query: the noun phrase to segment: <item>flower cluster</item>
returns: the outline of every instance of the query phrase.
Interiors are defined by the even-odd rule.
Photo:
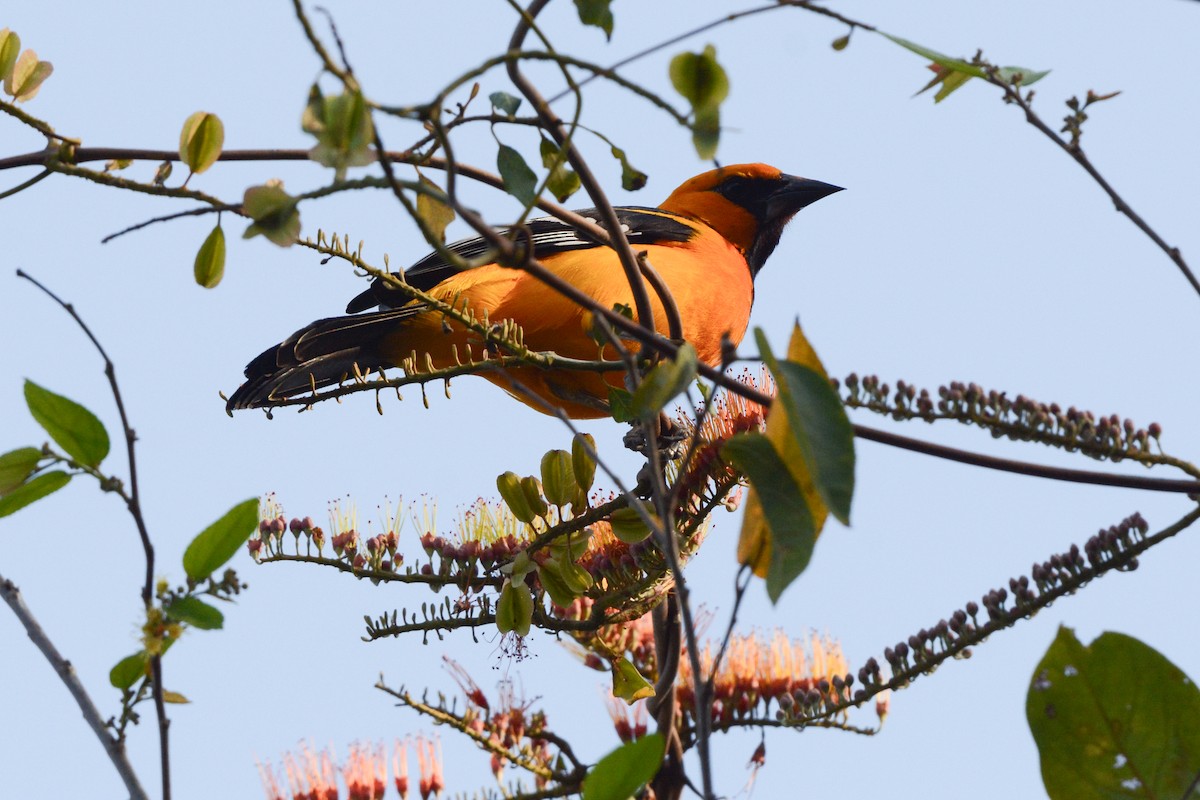
[[[1057,403],[1043,403],[1021,395],[1011,398],[1004,392],[986,390],[974,383],[953,382],[938,389],[936,402],[927,389],[919,389],[899,380],[893,393],[890,386],[871,375],[860,378],[853,373],[844,380],[845,392],[844,399],[847,405],[887,414],[898,420],[918,418],[930,422],[940,419],[950,419],[987,428],[994,436],[1024,441],[1039,441],[1096,458],[1117,461],[1127,458],[1143,460],[1152,455],[1151,441],[1158,442],[1163,430],[1156,422],[1142,429],[1129,419],[1122,419],[1117,415],[1101,416],[1073,407],[1063,408]]]
[[[790,639],[784,631],[776,630],[769,639],[759,632],[731,636],[726,654],[713,678],[712,721],[719,727],[738,720],[767,716],[773,702],[783,714],[797,718],[815,716],[821,707],[839,704],[846,696],[854,682],[839,644],[832,639],[814,634],[807,641]],[[681,660],[678,693],[682,714],[694,716],[695,688],[690,661],[685,655]],[[701,654],[700,663],[704,674],[709,674],[715,653],[710,642]]]
[[[337,800],[341,797],[338,776],[342,779],[348,800],[382,800],[386,797],[388,784],[388,760],[384,745],[351,744],[345,761],[337,768],[329,751],[314,752],[307,743],[302,743],[298,753],[286,753],[282,760],[282,769],[279,773],[268,765],[257,764],[267,800]],[[418,792],[423,800],[440,796],[445,787],[440,746],[422,736],[411,743],[417,751],[419,770]],[[397,793],[402,800],[406,800],[409,790],[407,752],[410,742],[397,741],[393,748],[392,765]]]

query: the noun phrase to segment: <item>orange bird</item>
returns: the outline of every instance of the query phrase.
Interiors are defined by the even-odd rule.
[[[791,176],[765,164],[741,164],[705,172],[681,184],[658,208],[618,207],[616,211],[631,246],[646,256],[676,299],[685,339],[694,345],[702,362],[719,365],[723,336],[738,344],[746,331],[754,295],[754,279],[778,243],[784,226],[800,209],[841,189],[818,181]],[[347,315],[318,320],[256,357],[245,369],[246,382],[228,399],[227,410],[264,407],[373,371],[400,366],[409,358],[421,369],[453,367],[457,356],[483,349],[478,336],[437,311],[376,279],[370,288],[349,301]],[[512,320],[522,328],[526,347],[584,361],[596,359],[600,351],[590,335],[591,314],[524,271],[492,264],[465,270],[455,269],[435,253],[427,256],[402,273],[404,281],[444,302],[467,306],[479,319]],[[616,252],[552,217],[528,222],[535,257],[549,270],[609,309],[618,304],[633,306],[632,294]],[[545,408],[513,387],[514,381],[575,419],[608,416],[608,388],[623,386],[623,372],[597,373],[523,366],[482,372],[484,377],[540,411]],[[467,261],[488,253],[486,240],[472,237],[448,246]],[[657,331],[667,330],[667,317],[654,291],[648,288]],[[594,208],[577,212],[595,220]]]

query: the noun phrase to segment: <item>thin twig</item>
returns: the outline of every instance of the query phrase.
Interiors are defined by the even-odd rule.
[[[65,301],[33,277],[18,268],[16,275],[30,282],[65,310],[92,343],[104,361],[104,369],[118,412],[125,442],[129,472],[129,493],[125,496],[127,509],[136,525],[143,548],[146,562],[145,577],[141,595],[147,614],[153,607],[155,552],[141,509],[135,447],[137,436],[130,423],[116,377],[114,364],[99,341],[71,304]],[[153,682],[153,693],[158,720],[162,782],[162,800],[171,800],[168,732],[170,721],[166,714],[162,680],[161,655],[155,654],[150,657]]]
[[[147,795],[127,758],[124,748],[111,735],[102,716],[79,679],[72,664],[61,655],[23,601],[19,588],[6,578],[0,575],[0,593],[24,627],[27,634],[61,678],[79,707],[88,725],[101,743],[123,781],[132,800],[149,800]]]

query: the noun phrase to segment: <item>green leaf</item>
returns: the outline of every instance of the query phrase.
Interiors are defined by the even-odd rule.
[[[638,700],[655,696],[654,689],[652,684],[642,675],[628,658],[622,657],[613,662],[611,671],[613,684],[612,689],[613,696],[623,699],[630,705]]]
[[[597,465],[591,453],[595,451],[595,440],[592,435],[584,433],[575,435],[572,441],[572,469],[576,484],[584,493],[592,488]]]
[[[696,110],[692,126],[692,132],[693,144],[699,158],[707,160],[714,157],[718,148],[720,133],[720,113],[718,108]]]
[[[756,433],[738,434],[726,442],[721,454],[749,479],[757,498],[757,506],[770,533],[771,550],[766,573],[766,587],[771,602],[777,602],[785,588],[802,573],[811,559],[817,535],[816,525],[803,490],[783,459],[766,436]],[[752,516],[748,506],[745,515]]]
[[[622,169],[621,182],[622,188],[627,191],[635,191],[644,187],[648,179],[647,174],[633,167],[629,162],[625,153],[622,149],[612,146],[611,151],[612,155],[619,160]]]
[[[194,264],[194,276],[198,285],[205,288],[213,288],[219,284],[224,274],[226,255],[226,242],[222,227],[218,223],[203,242],[197,253]]]
[[[605,32],[607,40],[611,41],[614,19],[610,8],[611,0],[574,0],[581,23],[600,28]]]
[[[621,423],[632,421],[636,416],[633,411],[633,397],[631,393],[625,390],[614,387],[608,387],[608,402],[614,421]]]
[[[336,180],[343,180],[347,167],[368,165],[376,159],[371,147],[374,141],[374,128],[370,109],[361,92],[356,90],[349,90],[332,97],[324,97],[315,85],[310,91],[309,100],[301,120],[302,128],[316,137],[319,142],[309,153],[311,159],[336,171]]]
[[[215,114],[201,111],[190,115],[185,122],[181,131],[179,148],[180,158],[195,175],[207,170],[218,158],[223,147],[224,135],[223,124]]]
[[[185,596],[177,599],[165,607],[169,617],[177,621],[187,623],[198,629],[205,630],[219,629],[223,627],[224,616],[221,611],[193,596]]]
[[[685,342],[679,349],[673,360],[660,362],[645,375],[632,397],[632,414],[645,421],[653,420],[666,406],[674,398],[687,389],[695,379],[698,369],[698,357],[694,346]]]
[[[964,73],[973,77],[985,77],[986,74],[982,68],[961,59],[951,57],[905,39],[878,30],[881,35],[908,50],[922,56],[939,65],[951,70]]]
[[[609,517],[610,524],[613,535],[621,541],[628,544],[633,544],[644,540],[651,535],[651,530],[635,509],[630,508],[616,509]]]
[[[565,158],[556,144],[548,139],[542,138],[540,146],[540,150],[544,166],[550,170],[547,182],[547,188],[556,198],[560,202],[564,202],[581,188],[581,182],[578,174],[567,167]]]
[[[441,242],[445,242],[445,231],[449,224],[456,218],[456,214],[451,207],[440,198],[445,198],[445,194],[441,187],[421,174],[419,184],[430,191],[418,193],[416,203],[417,214],[430,230]]]
[[[853,429],[839,396],[830,383],[814,353],[810,364],[776,360],[761,330],[756,330],[755,334],[762,358],[776,380],[777,398],[787,415],[792,435],[798,446],[821,499],[838,520],[848,525],[854,486],[855,453]],[[794,328],[793,337],[804,338],[798,324]]]
[[[583,800],[627,800],[635,795],[640,788],[654,778],[662,763],[666,748],[665,741],[660,733],[653,733],[623,745],[602,758],[592,769],[584,780],[582,795]]]
[[[109,672],[110,684],[115,688],[123,690],[129,689],[140,679],[148,675],[148,655],[144,650],[121,659]]]
[[[489,95],[489,102],[498,110],[507,115],[510,119],[514,118],[518,109],[522,103],[522,99],[501,91],[497,91]]]
[[[8,28],[3,28],[0,32],[0,81],[8,81],[20,51],[20,37]]]
[[[497,167],[502,178],[505,190],[520,201],[523,205],[530,207],[535,203],[536,199],[537,176],[528,166],[518,151],[506,145],[500,145],[497,158]]]
[[[1018,82],[1023,86],[1029,86],[1039,81],[1050,73],[1051,70],[1036,71],[1021,67],[1016,67],[1010,66],[997,69],[996,75],[1002,80],[1009,83]]]
[[[552,450],[545,453],[540,463],[542,487],[545,498],[550,504],[560,507],[567,505],[576,497],[578,490],[574,475],[571,454],[564,450]]]
[[[163,690],[163,699],[165,703],[180,704],[187,704],[192,702],[180,693],[169,690]]]
[[[537,516],[525,495],[520,478],[515,472],[507,471],[497,477],[497,488],[502,498],[513,514],[518,520],[524,523],[531,523]]]
[[[60,471],[53,471],[39,475],[10,491],[6,492],[0,499],[0,517],[5,517],[26,506],[56,491],[66,485],[72,479],[70,474]]]
[[[282,247],[288,247],[297,240],[301,229],[299,213],[295,199],[286,193],[280,181],[271,181],[266,184],[248,188],[244,194],[243,207],[244,213],[255,221],[243,233],[243,238],[248,239],[258,235],[263,235],[270,241]]]
[[[831,44],[832,49],[839,52],[845,50],[848,46],[850,42],[850,35],[849,33],[832,41]]]
[[[709,43],[701,53],[684,52],[675,56],[670,63],[669,74],[673,86],[692,106],[694,110],[716,110],[729,94],[729,83],[725,71],[717,61],[715,47]]]
[[[17,449],[0,455],[0,497],[23,484],[32,475],[43,456],[40,449],[29,447]]]
[[[27,50],[22,53],[4,79],[5,91],[12,96],[18,102],[24,102],[32,99],[37,93],[41,85],[50,75],[54,71],[51,63],[38,60],[36,54],[33,50]]]
[[[258,498],[251,498],[236,505],[193,539],[186,549],[183,558],[183,566],[189,578],[197,581],[205,579],[231,559],[257,528],[259,503]]]
[[[1030,728],[1039,749],[1043,781],[1051,800],[1141,798],[1187,798],[1200,768],[1200,690],[1182,671],[1154,649],[1129,636],[1107,631],[1085,648],[1069,628],[1062,627],[1032,677],[1026,708]]]
[[[110,445],[108,434],[99,419],[87,409],[71,400],[41,387],[31,381],[26,380],[24,390],[26,402],[33,417],[70,458],[82,465],[95,469],[109,453]]]
[[[533,606],[533,601],[530,589],[524,582],[514,583],[510,580],[506,580],[499,597],[496,608],[497,627],[501,633],[513,632],[520,636],[528,635],[531,625]]]

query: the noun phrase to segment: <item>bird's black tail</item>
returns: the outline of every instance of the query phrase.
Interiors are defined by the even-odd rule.
[[[282,342],[268,349],[251,361],[245,369],[246,380],[227,401],[226,411],[273,406],[284,400],[350,379],[369,370],[378,370],[395,366],[380,353],[381,340],[388,334],[395,332],[399,324],[425,309],[412,306],[364,314],[320,319],[294,333]]]

